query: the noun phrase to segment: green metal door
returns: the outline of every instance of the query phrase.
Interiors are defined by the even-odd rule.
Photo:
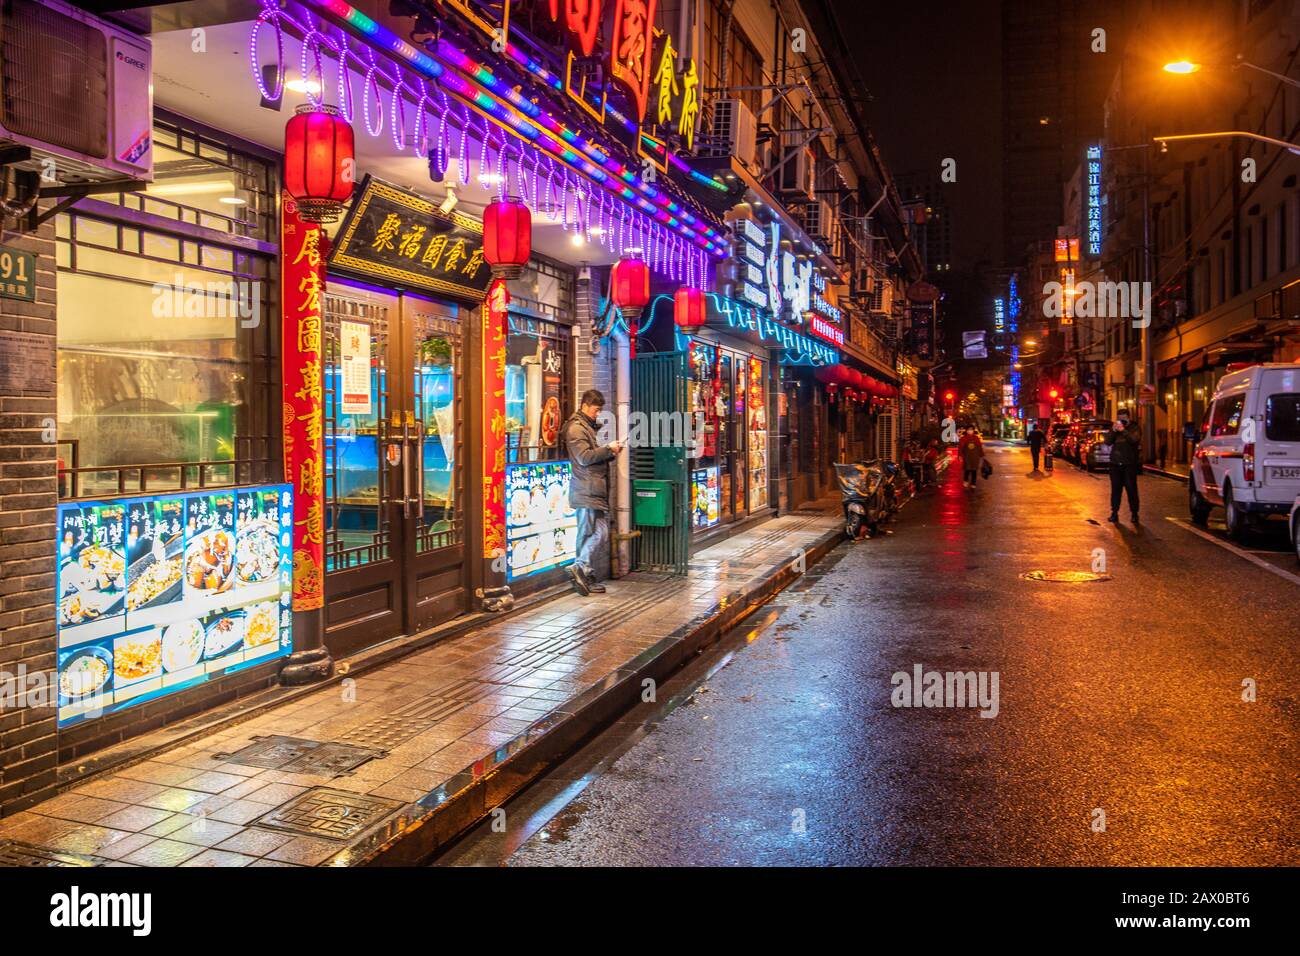
[[[688,450],[686,440],[690,422],[688,354],[683,352],[641,354],[633,360],[631,406],[632,413],[639,417],[646,441],[637,442],[629,449],[631,478],[672,482],[673,520],[670,526],[639,526],[640,537],[635,540],[634,561],[637,568],[686,575],[689,557],[688,490]]]

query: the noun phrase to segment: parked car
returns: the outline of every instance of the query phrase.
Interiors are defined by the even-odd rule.
[[[1300,364],[1267,363],[1232,370],[1220,380],[1198,434],[1189,479],[1189,509],[1193,522],[1206,523],[1212,507],[1223,507],[1229,536],[1239,541],[1262,522],[1275,519],[1294,522],[1296,497],[1300,495]]]
[[[1082,467],[1082,459],[1080,453],[1080,443],[1095,431],[1108,431],[1112,424],[1109,420],[1091,419],[1072,423],[1062,443],[1062,456],[1073,463]]]
[[[1051,425],[1048,437],[1048,446],[1053,457],[1063,457],[1062,443],[1069,429],[1069,423],[1063,422],[1056,422]]]
[[[1104,441],[1109,432],[1109,429],[1095,429],[1082,435],[1078,443],[1079,452],[1079,466],[1090,472],[1097,469],[1110,469],[1111,447]]]

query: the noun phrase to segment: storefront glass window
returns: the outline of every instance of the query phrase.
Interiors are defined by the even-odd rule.
[[[269,307],[266,278],[270,260],[226,251],[239,272],[198,268],[180,261],[181,245],[171,236],[72,213],[59,222],[58,327],[59,454],[64,468],[96,469],[71,472],[60,485],[63,495],[82,496],[203,484],[228,484],[251,479],[229,464],[209,464],[256,458],[266,465],[268,428],[254,429],[249,366],[258,343],[266,344]],[[129,254],[124,248],[142,248],[143,254]],[[256,450],[244,441],[259,438]],[[266,395],[255,397],[264,409]]]
[[[567,324],[572,318],[574,282],[572,272],[539,258],[508,284],[511,300],[506,370],[506,400],[507,462],[511,464],[561,459],[560,428],[572,412],[571,335]]]

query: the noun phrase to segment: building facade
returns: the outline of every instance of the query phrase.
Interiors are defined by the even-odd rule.
[[[32,0],[5,17],[52,11],[44,29],[85,45],[92,74],[96,35],[135,52],[108,66],[103,98],[77,105],[109,135],[117,161],[87,162],[91,145],[42,141],[49,128],[27,130],[16,158],[21,200],[6,206],[0,327],[5,374],[0,383],[0,666],[7,680],[0,716],[0,813],[29,805],[77,778],[83,758],[121,741],[277,684],[315,681],[351,655],[561,582],[576,545],[561,427],[590,387],[607,395],[605,435],[631,438],[630,460],[612,470],[613,574],[660,566],[686,573],[690,550],[831,491],[833,461],[888,455],[929,406],[924,370],[937,361],[937,303],[909,302],[925,275],[886,164],[848,103],[847,52],[819,44],[829,27],[824,6],[695,0],[584,5],[510,4],[510,10],[466,0],[406,3],[178,3],[86,13],[58,0]],[[667,517],[639,509],[633,485],[671,494]],[[666,420],[672,437],[635,429]]]

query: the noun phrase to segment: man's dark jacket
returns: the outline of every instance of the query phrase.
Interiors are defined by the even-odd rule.
[[[1041,429],[1034,428],[1029,434],[1027,439],[1031,449],[1036,451],[1041,449],[1045,441],[1045,435]]]
[[[595,422],[579,410],[566,421],[562,431],[566,452],[572,464],[572,479],[569,497],[570,507],[604,510],[609,509],[608,480],[608,462],[614,458],[614,453],[609,447],[598,444]]]
[[[1138,465],[1141,460],[1141,427],[1135,422],[1129,422],[1127,426],[1122,428],[1118,427],[1112,429],[1105,438],[1105,443],[1112,447],[1110,465]]]

